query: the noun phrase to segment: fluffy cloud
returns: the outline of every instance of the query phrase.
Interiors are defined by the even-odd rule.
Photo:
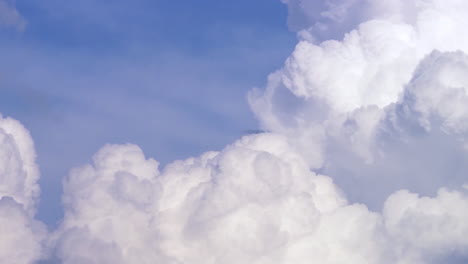
[[[157,260],[167,263],[277,263],[287,256],[283,248],[290,243],[300,239],[306,233],[315,233],[316,225],[321,221],[321,214],[331,212],[346,203],[328,177],[313,174],[299,156],[290,148],[282,137],[273,135],[258,135],[244,138],[219,153],[207,153],[200,157],[170,164],[162,172],[158,171],[156,162],[151,159],[146,159],[139,148],[133,145],[109,145],[100,150],[94,157],[94,165],[75,169],[65,184],[66,217],[59,233],[58,245],[63,263],[152,263]]]
[[[10,118],[2,118],[0,115],[0,235],[0,263],[28,264],[32,263],[44,255],[43,244],[46,234],[46,230],[42,223],[34,220],[35,205],[39,191],[39,187],[37,183],[39,175],[38,169],[35,163],[35,153],[31,137],[26,129],[18,122]]]
[[[0,240],[0,262],[4,263],[21,264],[30,264],[34,263],[44,255],[44,248],[42,243],[46,236],[46,231],[43,224],[31,218],[20,204],[15,201],[10,197],[2,197],[0,200],[0,231],[1,235]]]
[[[382,214],[370,211],[365,205],[348,203],[329,177],[316,174],[310,171],[306,163],[288,143],[285,137],[270,133],[245,137],[221,151],[206,153],[200,157],[172,163],[159,173],[155,160],[145,158],[141,150],[135,145],[107,145],[94,156],[93,164],[75,169],[65,182],[65,195],[66,215],[63,223],[55,235],[58,255],[64,263],[202,263],[308,263],[312,260],[319,263],[438,263],[437,260],[465,254],[468,247],[468,224],[465,220],[468,212],[468,197],[466,192],[441,190],[435,198],[424,197],[405,191],[396,192],[386,202]]]
[[[37,181],[39,178],[39,171],[35,162],[36,156],[32,140],[27,130],[16,120],[9,118],[2,118],[0,115],[0,146],[0,161],[2,166],[0,166],[0,177],[2,180],[0,186],[0,197],[10,196],[19,203],[21,203],[30,214],[34,213],[34,208],[36,200],[39,194],[39,188]]]
[[[315,1],[286,1],[290,8],[313,13],[308,15],[310,22],[298,33],[301,39],[292,55],[287,59],[283,68],[270,75],[267,87],[263,90],[257,89],[250,93],[249,101],[263,129],[286,135],[292,144],[296,146],[311,168],[331,176],[343,188],[351,200],[363,202],[378,210],[388,195],[401,188],[408,188],[432,196],[439,187],[449,183],[453,188],[464,183],[464,176],[467,171],[465,149],[465,120],[466,54],[468,50],[468,39],[463,32],[468,21],[464,15],[468,10],[468,5],[462,1],[396,1],[320,1],[322,9],[311,8],[319,6]],[[318,30],[317,24],[327,28],[326,33],[342,25],[353,25],[354,29],[344,29],[346,33],[337,40],[321,40],[323,36]],[[414,157],[412,164],[405,162]]]
[[[467,185],[468,160],[466,139],[468,115],[468,39],[464,33],[467,23],[468,4],[459,0],[423,0],[407,1],[349,0],[345,1],[283,0],[290,8],[290,24],[298,28],[300,41],[282,69],[270,75],[266,89],[251,91],[249,101],[263,128],[268,132],[244,137],[218,152],[209,152],[197,157],[171,163],[160,170],[158,162],[145,156],[140,148],[134,145],[106,145],[94,155],[92,163],[73,169],[64,181],[64,220],[48,239],[56,258],[65,264],[92,263],[205,263],[303,264],[311,262],[333,264],[344,263],[407,264],[467,262],[468,256],[468,196]],[[43,254],[43,240],[47,232],[33,217],[39,189],[36,182],[39,176],[32,142],[26,130],[16,120],[0,118],[0,256],[1,263],[31,263]]]

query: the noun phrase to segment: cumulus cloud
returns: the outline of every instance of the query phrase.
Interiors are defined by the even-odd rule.
[[[0,235],[0,263],[26,264],[33,263],[43,256],[43,242],[46,235],[46,231],[44,225],[33,218],[35,211],[35,206],[39,192],[39,187],[37,183],[39,176],[37,165],[35,163],[35,153],[32,140],[27,130],[17,121],[10,118],[4,118],[0,116]]]
[[[313,12],[307,25],[298,33],[300,40],[293,53],[286,61],[284,67],[271,75],[265,90],[257,89],[250,93],[249,101],[263,129],[286,135],[308,161],[310,167],[334,178],[352,201],[364,202],[375,209],[380,209],[386,197],[394,191],[404,187],[433,196],[438,187],[448,184],[453,188],[464,184],[467,169],[464,138],[466,133],[464,126],[465,114],[464,98],[466,94],[465,67],[468,40],[463,33],[468,20],[464,15],[468,10],[468,5],[458,0],[442,1],[435,0],[425,1],[321,1],[322,9],[316,9],[316,1],[286,1],[291,8],[299,9],[302,13]],[[339,32],[331,29],[352,24],[354,29],[344,29],[343,36],[332,40],[324,39],[317,27],[317,23],[327,28],[326,32]]]
[[[73,170],[65,182],[65,197],[66,215],[63,223],[55,235],[58,254],[63,263],[219,263],[308,263],[312,260],[318,263],[426,263],[449,256],[465,254],[468,247],[468,224],[466,220],[468,209],[468,197],[466,192],[441,189],[435,198],[421,197],[407,191],[396,192],[386,202],[382,214],[370,211],[365,205],[348,203],[330,177],[312,173],[307,164],[282,135],[261,134],[245,137],[220,152],[209,152],[200,157],[172,163],[159,172],[155,160],[145,158],[141,150],[136,145],[107,145],[93,157],[93,163]]]
[[[66,217],[58,233],[59,255],[65,263],[153,263],[157,261],[164,263],[276,263],[287,257],[284,248],[291,242],[301,239],[304,234],[310,232],[314,233],[322,213],[330,212],[345,202],[329,178],[313,174],[304,162],[287,144],[281,136],[271,135],[259,135],[244,138],[220,152],[207,153],[200,157],[172,163],[159,173],[155,160],[145,158],[140,149],[133,145],[109,145],[100,150],[94,157],[94,164],[75,169],[65,183]]]
[[[19,203],[23,205],[30,214],[34,213],[35,202],[39,194],[39,188],[37,181],[39,178],[39,171],[35,162],[36,156],[32,140],[28,131],[16,120],[9,118],[2,118],[0,115],[0,143],[2,147],[0,149],[0,160],[3,164],[0,168],[1,181],[0,190],[0,196],[3,197],[7,196],[11,197]]]
[[[467,187],[468,157],[467,153],[468,117],[468,38],[463,34],[467,24],[468,3],[457,0],[398,1],[358,0],[284,0],[290,11],[290,22],[297,27],[300,41],[282,69],[270,75],[265,89],[256,89],[249,94],[249,102],[265,133],[245,136],[222,150],[171,163],[160,169],[157,161],[146,157],[137,145],[106,145],[95,154],[91,163],[73,169],[64,180],[64,219],[47,241],[57,259],[65,264],[92,263],[213,263],[295,264],[308,263],[412,263],[464,263],[468,258],[468,191]],[[43,253],[42,245],[45,232],[41,224],[33,219],[38,192],[34,149],[29,134],[19,123],[11,119],[0,119],[0,222],[5,230],[21,230],[16,235],[0,236],[0,260],[14,259],[18,263],[31,263]]]
[[[23,31],[25,28],[27,23],[25,19],[17,10],[15,6],[15,0],[0,0],[0,28],[13,29],[19,31]]]

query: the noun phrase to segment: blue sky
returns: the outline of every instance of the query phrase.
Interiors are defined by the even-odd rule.
[[[189,1],[149,0],[125,1],[99,1],[17,0],[16,7],[28,23],[22,33],[4,29],[0,38],[1,71],[0,86],[2,94],[0,105],[2,114],[20,120],[30,131],[35,142],[42,174],[40,182],[43,193],[37,217],[52,226],[61,218],[61,181],[70,168],[87,162],[95,151],[107,143],[135,143],[141,146],[147,155],[155,158],[163,164],[207,151],[221,148],[257,126],[245,99],[246,92],[252,88],[264,86],[268,74],[281,66],[296,44],[295,34],[289,31],[286,24],[288,10],[279,1],[265,0],[218,1],[214,0]]]

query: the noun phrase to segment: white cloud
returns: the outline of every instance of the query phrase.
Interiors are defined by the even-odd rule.
[[[464,33],[468,20],[464,14],[468,11],[468,5],[462,1],[395,1],[322,1],[323,8],[320,12],[314,9],[307,28],[299,32],[300,41],[282,69],[272,74],[264,90],[257,89],[249,95],[249,101],[263,129],[286,135],[308,161],[309,166],[333,177],[339,185],[346,189],[352,200],[373,203],[372,207],[378,209],[387,195],[401,188],[411,188],[429,195],[443,184],[449,183],[453,186],[463,184],[463,174],[467,171],[465,153],[460,147],[464,145],[465,119],[465,55],[468,51],[468,39]],[[341,40],[321,40],[321,34],[315,26],[317,21],[330,28],[339,27],[341,22],[351,20],[358,18]],[[288,3],[306,12],[315,5],[315,1],[288,1]],[[405,164],[405,160],[418,157],[413,163]],[[421,175],[426,175],[427,180],[421,185]],[[427,70],[432,74],[421,74]],[[457,52],[450,55],[444,52]]]
[[[468,217],[468,196],[466,192],[451,191],[444,189],[440,189],[436,197],[432,198],[426,197],[418,197],[418,195],[407,191],[400,191],[390,196],[386,202],[384,210],[385,222],[386,227],[390,236],[396,243],[397,249],[402,256],[405,263],[428,263],[433,258],[440,256],[450,257],[450,255],[459,255],[468,256],[468,241],[467,237],[468,231],[468,224],[466,220]]]
[[[285,245],[301,238],[305,232],[313,232],[320,220],[320,215],[334,210],[344,202],[329,178],[315,175],[288,145],[282,137],[271,135],[258,135],[244,138],[219,153],[207,153],[200,157],[172,163],[159,174],[156,161],[150,159],[146,160],[138,147],[132,145],[106,146],[95,155],[93,166],[85,166],[74,170],[65,184],[66,217],[58,235],[59,253],[64,263],[92,262],[107,263],[152,263],[157,260],[166,263],[276,263],[286,256],[282,249]],[[89,244],[100,245],[90,249]]]
[[[36,183],[39,178],[39,171],[35,162],[36,156],[32,140],[27,130],[17,121],[13,119],[0,117],[0,145],[2,146],[0,149],[0,177],[1,181],[0,188],[0,197],[10,196],[16,201],[24,206],[29,213],[33,215],[36,200],[39,194],[39,185]]]
[[[428,194],[450,181],[456,190],[466,181],[466,149],[462,144],[468,131],[465,126],[466,84],[468,38],[464,38],[464,14],[468,6],[457,1],[433,2],[367,1],[362,9],[357,8],[362,1],[322,1],[325,12],[311,10],[317,1],[290,1],[289,6],[304,11],[307,23],[321,20],[298,34],[302,39],[282,69],[271,75],[266,89],[253,91],[250,96],[251,104],[264,129],[274,132],[245,137],[219,152],[210,152],[199,157],[171,163],[160,172],[156,161],[145,158],[139,147],[132,145],[109,145],[99,151],[91,164],[74,170],[65,182],[65,220],[54,236],[58,255],[64,263],[152,263],[156,261],[167,263],[365,263],[443,263],[454,257],[465,257],[468,251],[467,198],[466,191],[440,189],[436,196],[421,196],[399,189],[412,187]],[[350,25],[356,26],[341,40],[320,41],[324,29],[345,30]],[[330,177],[319,175],[318,171],[328,174],[344,189],[339,190]],[[354,201],[361,201],[372,206],[372,210]],[[434,34],[446,39],[433,38]]]
[[[1,197],[0,202],[0,263],[23,264],[31,264],[44,256],[44,248],[42,243],[46,237],[46,231],[43,224],[31,218],[20,204],[9,197]]]
[[[39,176],[38,168],[35,163],[35,153],[31,137],[26,129],[18,122],[10,118],[2,118],[0,115],[0,235],[0,263],[25,264],[33,263],[44,255],[43,244],[46,234],[46,230],[43,224],[33,219],[36,204],[39,192],[39,187],[37,183]]]
[[[370,263],[381,264],[450,263],[453,258],[468,259],[468,194],[466,189],[468,166],[466,136],[468,132],[468,77],[468,38],[463,34],[466,29],[468,4],[458,0],[396,1],[324,1],[286,0],[294,17],[299,12],[306,29],[299,33],[301,40],[283,68],[270,76],[266,90],[257,89],[250,94],[249,100],[264,129],[273,132],[247,136],[218,152],[209,152],[197,157],[171,163],[161,170],[157,161],[145,157],[141,149],[134,145],[106,145],[94,155],[92,163],[73,169],[64,181],[64,220],[48,239],[57,257],[64,264],[93,263],[189,263],[193,264],[242,263],[265,264],[304,263]],[[5,228],[0,239],[0,262],[32,263],[44,254],[43,242],[46,232],[41,224],[33,219],[38,192],[38,173],[32,140],[27,132],[16,120],[0,118],[0,228]],[[331,40],[321,42],[325,31],[348,32],[341,41]]]
[[[319,263],[427,263],[446,256],[464,254],[468,248],[468,226],[467,221],[468,197],[466,193],[441,189],[435,198],[419,197],[406,191],[399,191],[388,199],[382,214],[369,211],[365,205],[347,203],[329,177],[318,175],[310,171],[304,161],[281,135],[262,134],[243,138],[220,152],[209,152],[200,157],[172,163],[159,173],[155,160],[145,158],[140,149],[133,145],[107,145],[95,155],[92,164],[75,169],[65,183],[65,196],[66,214],[64,222],[55,235],[59,258],[65,263],[183,263],[308,263],[312,260]]]

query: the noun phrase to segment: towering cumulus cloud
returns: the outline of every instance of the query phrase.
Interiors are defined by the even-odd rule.
[[[35,205],[39,192],[39,187],[37,183],[39,172],[35,162],[35,153],[32,140],[27,130],[18,121],[8,118],[2,118],[0,115],[0,263],[29,264],[39,259],[42,255],[42,242],[45,238],[46,231],[44,226],[40,223],[33,219],[35,211]]]
[[[467,66],[468,38],[464,32],[468,23],[468,4],[464,1],[452,0],[376,1],[333,1],[320,1],[323,10],[317,11],[314,7],[317,1],[289,0],[291,20],[300,15],[308,17],[309,24],[303,26],[299,33],[300,41],[282,69],[272,74],[265,90],[254,90],[249,97],[250,103],[263,128],[267,130],[287,135],[291,143],[297,146],[312,169],[331,176],[345,190],[351,200],[363,202],[378,210],[387,196],[399,188],[408,188],[432,196],[441,185],[448,185],[453,188],[463,185],[468,171],[465,138],[467,134],[466,125]],[[336,40],[323,40],[322,29],[326,32],[336,32]],[[348,31],[347,25],[354,25],[354,29]]]
[[[106,145],[94,155],[92,163],[73,169],[64,182],[64,220],[49,238],[48,244],[61,264],[127,264],[131,263],[198,264],[310,264],[383,264],[468,263],[468,43],[468,2],[460,0],[283,0],[289,7],[291,28],[298,31],[300,41],[282,69],[270,75],[265,89],[255,89],[249,95],[249,102],[263,129],[270,132],[247,136],[217,152],[209,152],[198,157],[172,163],[161,169],[156,161],[146,157],[137,145]],[[9,119],[0,119],[0,229],[0,263],[31,263],[40,256],[41,242],[45,232],[33,218],[38,189],[36,182],[38,176],[31,139],[18,123]]]

